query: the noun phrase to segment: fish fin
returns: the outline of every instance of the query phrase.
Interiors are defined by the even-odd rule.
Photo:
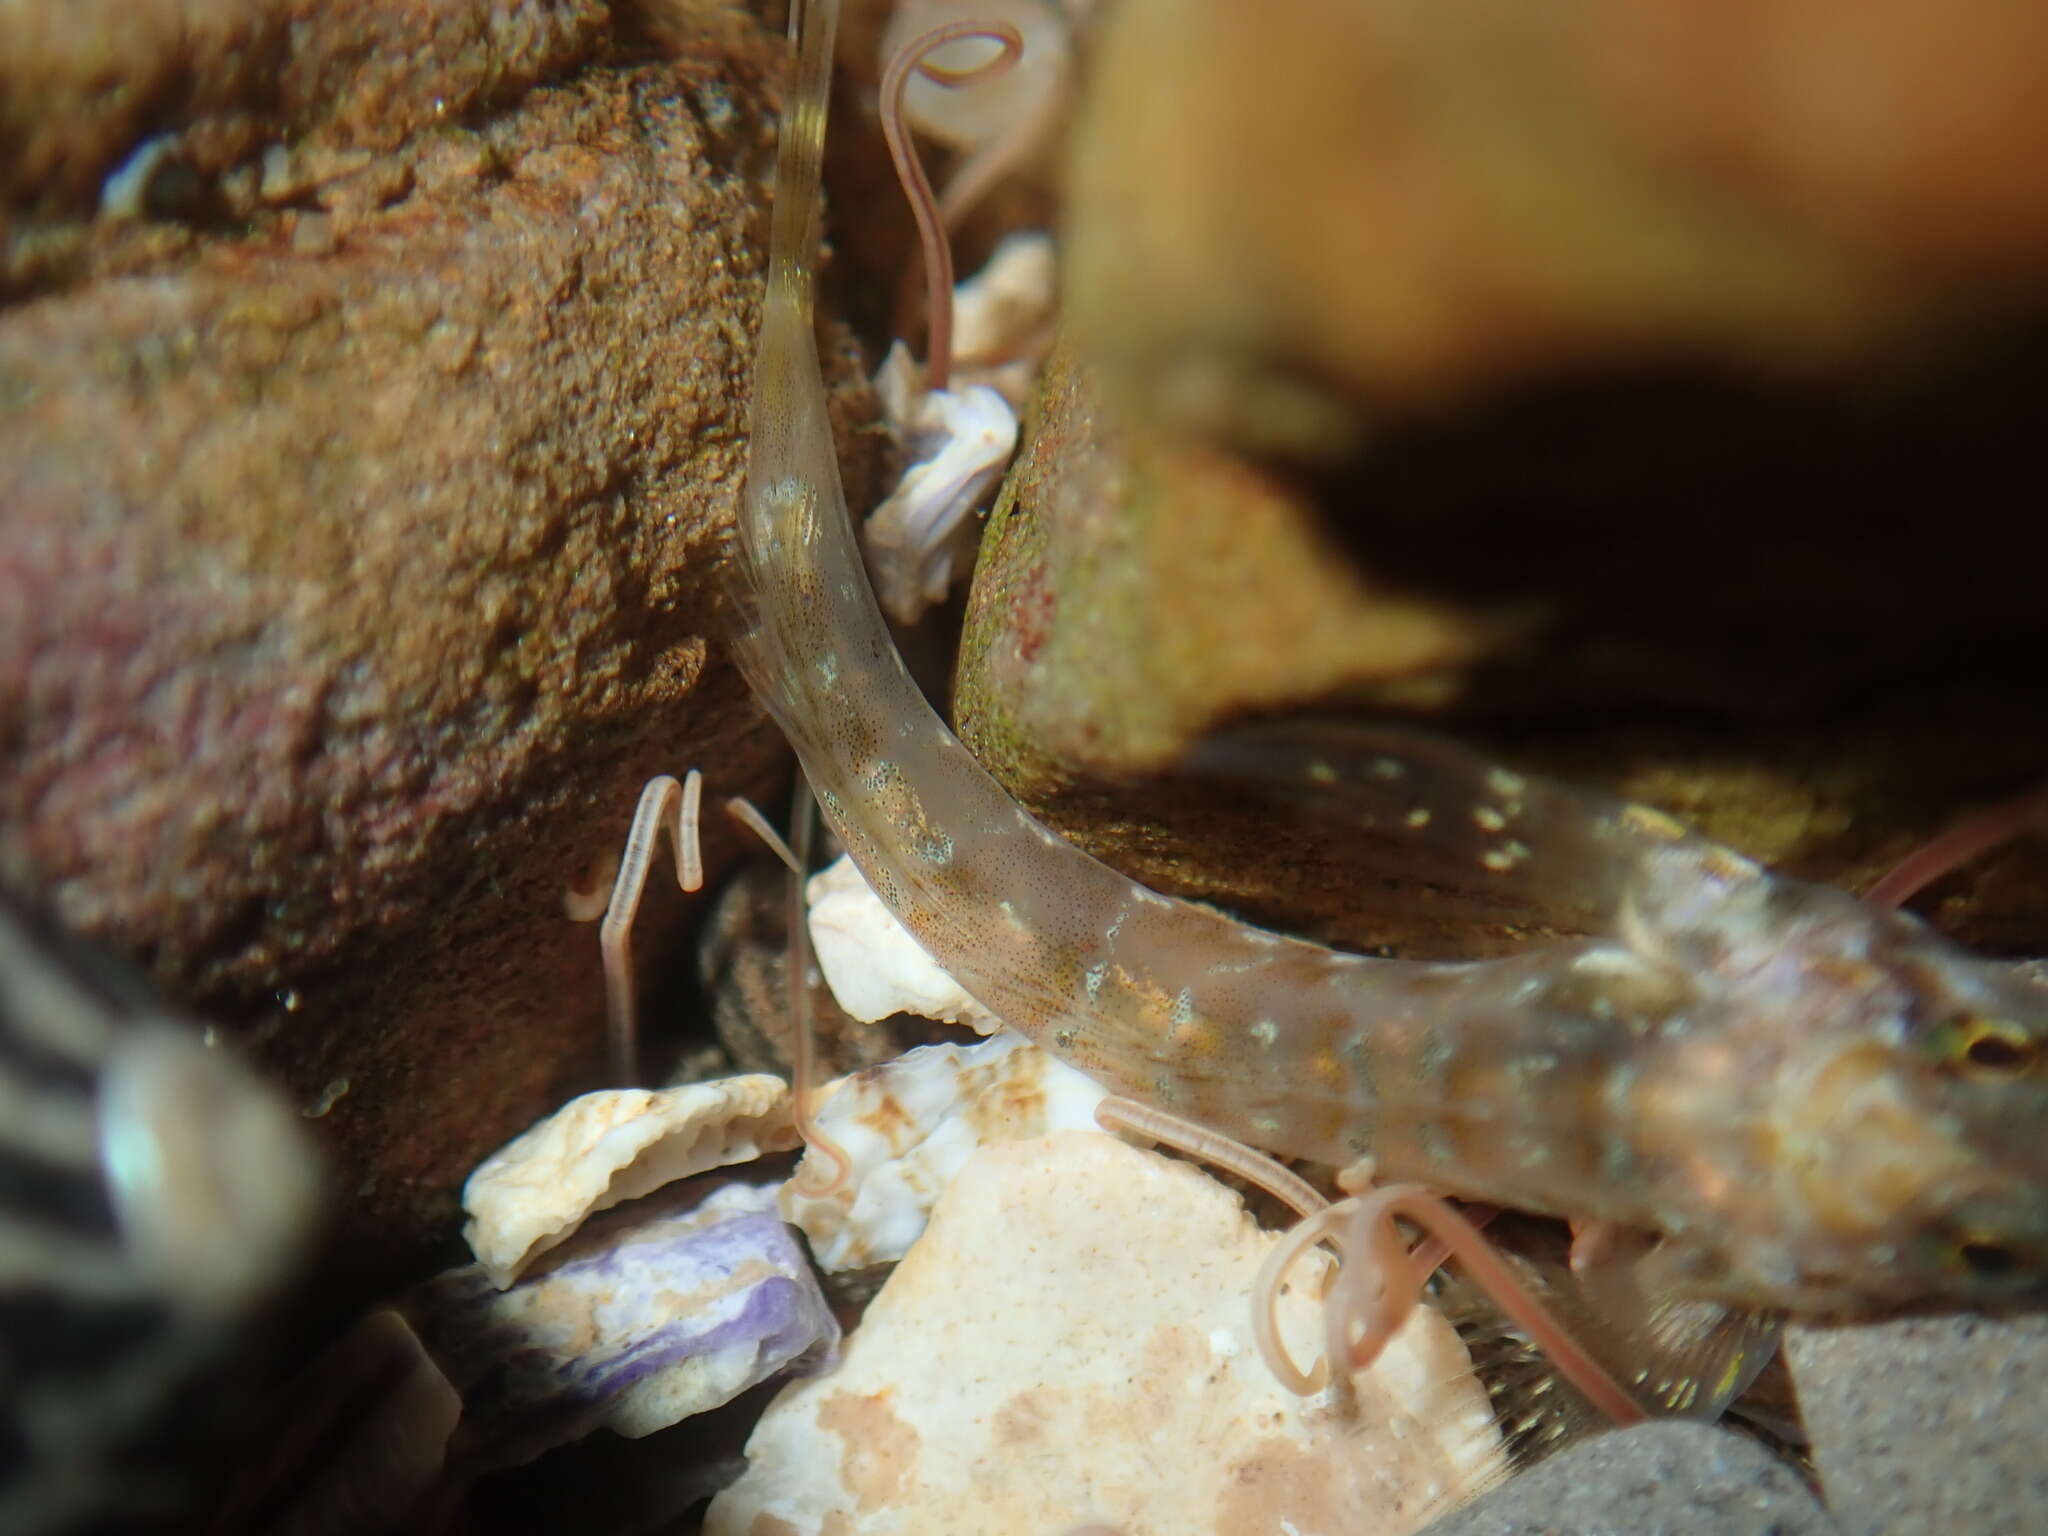
[[[1714,1423],[1751,1384],[1776,1352],[1782,1313],[1682,1297],[1647,1280],[1644,1260],[1654,1249],[1655,1238],[1633,1231],[1610,1243],[1595,1260],[1574,1268],[1577,1307],[1599,1320],[1597,1326],[1632,1363],[1623,1378],[1639,1398],[1672,1415]],[[1620,1364],[1589,1343],[1588,1347],[1614,1370]]]
[[[1611,1235],[1601,1253],[1576,1274],[1563,1256],[1514,1255],[1513,1262],[1583,1347],[1647,1408],[1660,1415],[1714,1422],[1724,1416],[1775,1356],[1782,1315],[1678,1297],[1644,1281],[1640,1262],[1656,1242],[1649,1234],[1622,1232]],[[1445,1278],[1435,1300],[1470,1347],[1514,1456],[1525,1465],[1605,1427],[1607,1423],[1482,1296],[1459,1279]]]

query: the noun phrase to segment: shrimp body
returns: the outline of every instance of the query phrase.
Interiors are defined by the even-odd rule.
[[[1684,1290],[1765,1304],[1854,1309],[1927,1298],[1998,1299],[2048,1290],[2048,1091],[2040,1069],[2048,998],[2005,968],[1968,957],[1918,924],[1827,888],[1785,880],[1641,807],[1600,800],[1487,766],[1447,745],[1394,736],[1345,775],[1368,829],[1435,829],[1431,856],[1464,860],[1469,876],[1563,888],[1608,935],[1554,942],[1499,960],[1450,964],[1367,958],[1292,939],[1146,889],[1069,845],[1022,810],[931,710],[898,656],[867,583],[840,484],[812,325],[820,156],[837,5],[807,4],[778,177],[738,564],[745,624],[736,646],[749,680],[791,740],[828,821],[877,893],[940,965],[1001,1019],[1111,1088],[1276,1153],[1344,1166],[1370,1157],[1378,1172],[1529,1210],[1605,1220],[1663,1234],[1656,1260]],[[1341,777],[1333,764],[1313,763],[1317,784]]]

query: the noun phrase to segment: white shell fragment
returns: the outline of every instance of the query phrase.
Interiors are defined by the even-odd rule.
[[[1003,240],[980,273],[955,288],[950,389],[930,389],[904,343],[893,344],[874,378],[885,421],[912,461],[897,486],[866,520],[864,535],[877,597],[895,620],[913,624],[929,606],[942,602],[978,531],[971,515],[993,492],[1016,449],[1018,411],[1033,387],[1052,324],[1056,270],[1053,240],[1044,230],[1016,232]]]
[[[711,1504],[706,1536],[831,1531],[845,1536],[1113,1530],[1123,1536],[1261,1533],[1321,1536],[1411,1532],[1505,1473],[1487,1399],[1448,1323],[1421,1307],[1371,1370],[1357,1374],[1355,1414],[1329,1395],[1299,1400],[1270,1379],[1249,1330],[1251,1282],[1275,1238],[1258,1230],[1233,1195],[1195,1168],[1099,1135],[1063,1134],[985,1149],[963,1169],[934,1212],[930,1228],[878,1294],[833,1373],[792,1385],[778,1396],[748,1441],[748,1471]],[[1322,1334],[1308,1263],[1281,1302],[1282,1334],[1299,1359],[1310,1360]]]
[[[782,1211],[809,1237],[816,1260],[828,1274],[900,1259],[923,1232],[934,1203],[977,1149],[994,1143],[1035,1138],[1060,1129],[1095,1130],[1094,1109],[1107,1094],[1100,1085],[1013,1033],[971,1046],[929,1045],[840,1081],[817,1115],[820,1131],[842,1148],[852,1166],[836,1188],[823,1198],[800,1193],[806,1179],[817,1180],[818,1155],[810,1152],[783,1194]]]
[[[778,1077],[756,1074],[661,1090],[603,1090],[578,1097],[483,1161],[464,1184],[463,1205],[470,1218],[463,1235],[494,1284],[505,1288],[535,1256],[569,1237],[586,1217],[682,1178],[797,1146],[786,1084]]]
[[[968,1026],[985,1035],[1001,1027],[998,1019],[967,994],[931,958],[874,893],[850,857],[844,856],[810,878],[806,890],[812,946],[821,970],[840,1007],[857,1021],[874,1022],[902,1012]]]
[[[795,1235],[775,1212],[775,1185],[729,1183],[706,1192],[706,1179],[590,1223],[533,1275],[501,1291],[478,1265],[446,1273],[416,1292],[412,1307],[427,1348],[464,1398],[456,1452],[469,1467],[510,1465],[603,1427],[635,1439],[716,1407],[787,1366],[831,1355],[839,1330]]]
[[[952,579],[962,535],[973,530],[971,514],[994,491],[1017,445],[1017,414],[1002,395],[988,386],[968,384],[952,389],[926,390],[902,401],[904,417],[894,424],[912,459],[897,486],[866,520],[865,532],[870,568],[881,604],[900,622],[913,623],[930,606],[944,600]],[[908,366],[900,341],[892,349],[883,372]],[[878,378],[886,397],[891,388]]]
[[[1053,325],[1056,287],[1056,261],[1053,237],[1045,230],[1024,230],[1006,235],[978,274],[956,287],[952,352],[955,367],[962,381],[986,385],[1002,393],[1012,407],[1020,410],[1036,375],[1035,351]]]

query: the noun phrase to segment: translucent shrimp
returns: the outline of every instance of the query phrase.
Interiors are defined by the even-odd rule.
[[[1346,794],[1361,833],[1420,872],[1549,896],[1588,933],[1479,963],[1426,963],[1342,954],[1153,893],[1068,845],[1018,807],[931,710],[895,652],[863,571],[840,485],[812,327],[818,180],[836,5],[807,8],[782,144],[736,568],[745,625],[735,645],[750,682],[792,741],[826,818],[877,893],[928,952],[986,1008],[1115,1091],[1269,1151],[1343,1167],[1370,1158],[1387,1177],[1497,1204],[1657,1233],[1645,1272],[1683,1294],[1817,1310],[1860,1310],[1912,1302],[1995,1303],[2048,1293],[2048,1083],[2040,1072],[2048,1003],[2007,968],[1971,957],[1911,918],[1769,872],[1653,811],[1526,778],[1437,740],[1393,733],[1353,740],[1345,760],[1309,759],[1303,785]]]

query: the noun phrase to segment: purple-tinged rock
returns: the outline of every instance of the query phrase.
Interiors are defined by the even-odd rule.
[[[793,1231],[776,1213],[775,1184],[711,1186],[699,1180],[598,1218],[511,1288],[500,1292],[480,1265],[451,1271],[421,1287],[408,1308],[430,1353],[464,1397],[464,1418],[452,1457],[471,1470],[515,1464],[602,1427],[635,1439],[714,1408],[782,1370],[833,1356],[840,1332]]]

